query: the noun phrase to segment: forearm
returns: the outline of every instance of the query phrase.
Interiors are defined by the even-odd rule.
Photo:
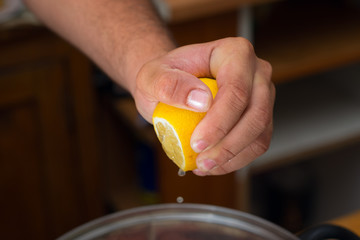
[[[102,0],[98,1],[90,0],[64,0],[60,1],[42,0],[26,0],[27,5],[43,22],[60,35],[80,49],[94,61],[98,65],[115,81],[131,92],[134,90],[136,74],[142,66],[146,62],[165,53],[175,46],[152,8],[150,1],[146,0]]]

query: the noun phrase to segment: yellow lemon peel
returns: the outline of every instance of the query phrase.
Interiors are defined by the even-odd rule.
[[[196,169],[196,158],[198,154],[194,152],[190,145],[190,141],[193,131],[206,114],[205,112],[196,112],[179,108],[162,103],[159,103],[156,107],[153,114],[153,125],[157,136],[166,154],[178,167],[184,171],[190,171]],[[210,89],[214,98],[218,90],[216,81],[214,79],[204,78],[200,78]]]

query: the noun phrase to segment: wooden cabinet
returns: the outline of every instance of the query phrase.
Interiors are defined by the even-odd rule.
[[[101,215],[103,211],[101,202],[99,170],[99,153],[97,147],[93,91],[90,79],[90,66],[88,60],[59,38],[42,28],[21,30],[5,30],[1,32],[0,53],[0,209],[1,234],[4,239],[53,239],[74,227]]]

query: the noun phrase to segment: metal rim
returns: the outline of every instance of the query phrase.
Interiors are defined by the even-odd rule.
[[[200,222],[212,224],[219,226],[224,226],[242,230],[258,236],[262,236],[266,239],[298,239],[297,237],[286,230],[274,224],[263,219],[250,214],[227,208],[212,205],[185,203],[178,204],[164,204],[150,205],[126,210],[115,213],[96,219],[78,227],[60,237],[58,240],[63,240],[74,239],[78,240],[93,239],[121,228],[143,224],[149,224],[162,221],[184,221]]]

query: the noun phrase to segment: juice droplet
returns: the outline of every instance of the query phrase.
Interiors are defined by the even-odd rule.
[[[186,172],[181,169],[179,169],[178,173],[178,177],[179,175],[181,177],[186,175]]]
[[[185,202],[184,201],[183,197],[179,196],[179,198],[178,196],[176,200],[177,202],[177,203],[181,204],[181,203]]]

